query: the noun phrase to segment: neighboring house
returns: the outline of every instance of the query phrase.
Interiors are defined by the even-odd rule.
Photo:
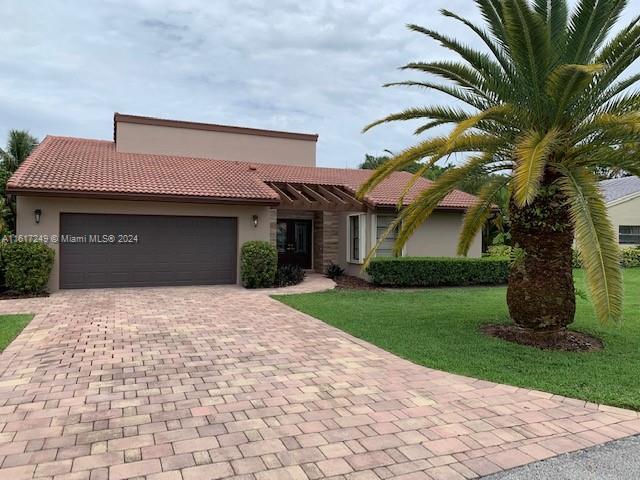
[[[47,136],[9,181],[7,191],[17,197],[17,234],[56,236],[51,243],[57,254],[49,289],[105,287],[213,284],[231,284],[239,281],[239,250],[249,240],[270,241],[277,245],[279,261],[322,272],[330,262],[341,264],[352,274],[360,274],[363,259],[396,214],[396,205],[411,175],[399,171],[360,201],[353,196],[371,171],[315,167],[316,135],[272,131],[114,114],[114,141]],[[448,195],[433,216],[410,239],[403,254],[422,256],[454,256],[465,209],[472,205],[476,198],[461,191]],[[404,200],[410,202],[431,183],[420,178]],[[392,238],[382,246],[377,255],[391,255]],[[481,240],[478,235],[469,255],[480,256]]]
[[[610,219],[613,225],[615,231],[618,236],[618,241],[621,247],[640,246],[640,178],[632,176],[607,180],[600,182],[600,188],[604,195]]]

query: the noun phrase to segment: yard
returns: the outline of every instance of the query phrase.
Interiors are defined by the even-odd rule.
[[[18,335],[32,319],[34,315],[28,314],[17,314],[13,315],[0,315],[0,352],[2,352]]]
[[[444,288],[412,292],[340,291],[275,297],[280,301],[380,347],[416,363],[437,369],[492,381],[536,389],[599,403],[640,410],[640,383],[638,377],[640,370],[640,268],[625,270],[625,316],[622,326],[598,324],[591,306],[585,298],[578,298],[578,310],[573,328],[600,337],[605,343],[604,351],[585,353],[571,353],[543,351],[487,337],[479,333],[480,326],[487,323],[508,322],[504,287]],[[577,289],[587,292],[582,270],[575,271]]]

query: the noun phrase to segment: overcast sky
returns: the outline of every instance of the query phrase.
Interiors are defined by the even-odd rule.
[[[456,22],[440,17],[438,10],[445,7],[479,21],[479,16],[470,0],[361,0],[357,1],[323,0],[102,0],[66,1],[0,0],[0,145],[10,128],[27,129],[40,138],[48,134],[112,139],[112,114],[116,112],[271,129],[319,133],[318,166],[356,167],[366,153],[381,154],[384,149],[397,150],[414,142],[409,125],[382,126],[364,135],[359,132],[365,124],[384,115],[408,107],[443,100],[436,94],[396,88],[383,90],[382,83],[416,77],[396,69],[407,62],[442,58],[447,53],[425,37],[406,30],[405,23],[417,23],[474,42],[478,41]],[[640,0],[631,0],[624,21],[640,13]]]

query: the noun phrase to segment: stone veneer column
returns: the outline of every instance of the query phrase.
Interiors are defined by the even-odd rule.
[[[336,212],[323,211],[314,213],[314,228],[313,237],[314,257],[313,262],[315,271],[323,274],[330,263],[337,263],[338,257],[338,216]]]

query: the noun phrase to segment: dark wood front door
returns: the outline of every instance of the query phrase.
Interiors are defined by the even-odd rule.
[[[277,240],[278,260],[279,264],[291,264],[298,265],[306,270],[312,267],[312,220],[284,219],[279,219],[277,222]]]

